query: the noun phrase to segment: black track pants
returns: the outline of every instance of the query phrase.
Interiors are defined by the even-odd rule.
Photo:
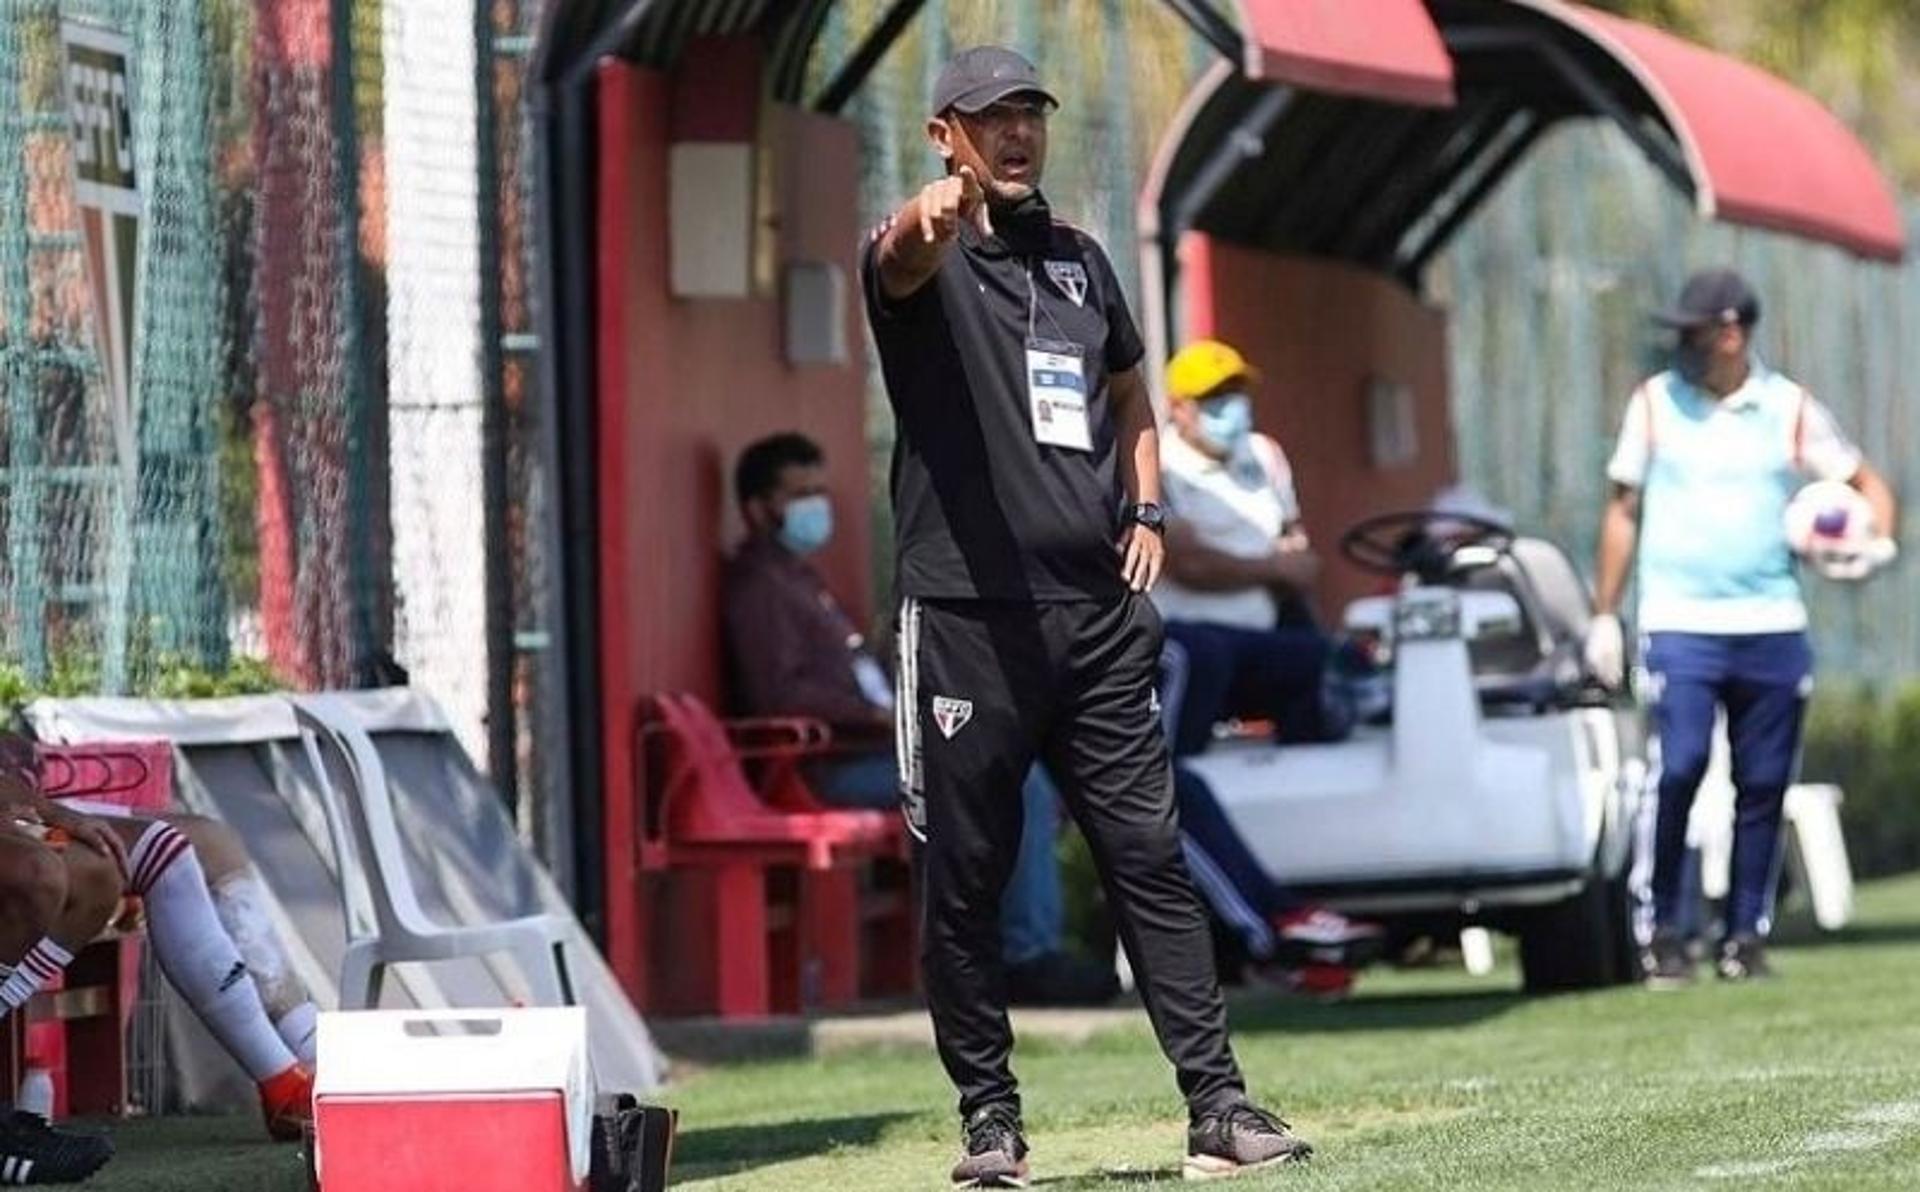
[[[908,818],[924,842],[922,965],[940,1057],[958,1090],[962,1116],[988,1103],[1019,1103],[1009,1060],[1012,1045],[999,943],[999,903],[1022,837],[1022,778],[1037,756],[1045,759],[1094,854],[1155,1031],[1195,1114],[1242,1098],[1243,1082],[1230,1048],[1205,911],[1193,890],[1178,841],[1168,757],[1153,691],[1162,637],[1159,615],[1143,596],[1112,601],[1042,603],[908,600],[900,611],[899,752]]]

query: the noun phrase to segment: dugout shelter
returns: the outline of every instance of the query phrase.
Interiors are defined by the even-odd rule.
[[[813,93],[807,68],[833,0],[575,0],[553,6],[538,49],[542,330],[550,345],[541,392],[562,478],[552,530],[563,542],[578,900],[626,989],[646,1011],[698,1002],[700,991],[674,987],[690,953],[726,944],[723,931],[662,938],[660,908],[701,890],[643,876],[635,858],[634,718],[651,692],[686,691],[723,703],[719,552],[730,530],[726,470],[742,445],[776,429],[801,429],[832,457],[839,533],[818,562],[857,620],[873,614],[865,436],[866,351],[854,277],[860,145],[841,109],[920,11],[920,0],[894,0]],[[1329,527],[1390,505],[1418,505],[1455,476],[1446,363],[1447,313],[1425,298],[1433,259],[1552,127],[1574,119],[1612,121],[1704,217],[1791,233],[1886,262],[1903,257],[1906,238],[1892,192],[1861,144],[1814,100],[1761,71],[1650,27],[1560,0],[1163,0],[1220,54],[1163,140],[1140,199],[1143,324],[1156,360],[1183,336],[1216,335],[1238,344],[1266,373],[1260,418],[1286,437],[1304,502]],[[1358,574],[1333,567],[1323,596],[1336,600],[1362,589]]]

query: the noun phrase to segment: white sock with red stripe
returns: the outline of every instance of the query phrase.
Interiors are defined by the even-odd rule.
[[[155,823],[141,836],[129,855],[130,889],[144,899],[149,938],[163,973],[211,1032],[257,1082],[275,1076],[294,1064],[296,1060],[269,1020],[256,987],[241,956],[220,922],[206,885],[202,868],[185,835],[169,824]]]
[[[43,938],[29,949],[18,965],[6,970],[4,979],[0,979],[0,1018],[25,1005],[33,995],[57,977],[73,959],[73,955],[50,938]]]

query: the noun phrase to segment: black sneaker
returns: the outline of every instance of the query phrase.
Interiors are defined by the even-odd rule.
[[[1774,974],[1764,955],[1763,941],[1758,935],[1740,934],[1723,939],[1713,966],[1720,979],[1732,981],[1761,980],[1771,978]]]
[[[952,1185],[958,1188],[1019,1188],[1027,1186],[1028,1166],[1026,1159],[1028,1150],[1017,1111],[1007,1105],[989,1105],[974,1112],[964,1125],[964,1141],[966,1153],[951,1173]]]
[[[1646,966],[1647,986],[1653,989],[1676,989],[1692,984],[1695,978],[1694,963],[1688,951],[1686,941],[1677,932],[1661,929],[1656,931],[1650,946]]]
[[[1313,1151],[1309,1144],[1291,1133],[1288,1124],[1267,1111],[1243,1102],[1222,1111],[1203,1115],[1190,1125],[1188,1153],[1181,1172],[1186,1180],[1207,1180],[1233,1177],[1252,1170],[1307,1160]]]
[[[1112,966],[1095,962],[1065,951],[1053,951],[1027,961],[1007,966],[1006,976],[1008,1004],[1014,1006],[1103,1006],[1112,1001],[1119,991],[1118,981]]]
[[[112,1144],[104,1137],[54,1129],[43,1117],[23,1111],[0,1111],[0,1186],[16,1186],[73,1183],[85,1180],[106,1164],[113,1154]]]

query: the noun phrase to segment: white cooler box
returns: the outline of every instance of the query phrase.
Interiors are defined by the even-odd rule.
[[[319,1017],[315,1108],[316,1162],[320,1192],[583,1192],[588,1180],[593,1101],[586,1046],[586,1013],[581,1007],[327,1013]]]

